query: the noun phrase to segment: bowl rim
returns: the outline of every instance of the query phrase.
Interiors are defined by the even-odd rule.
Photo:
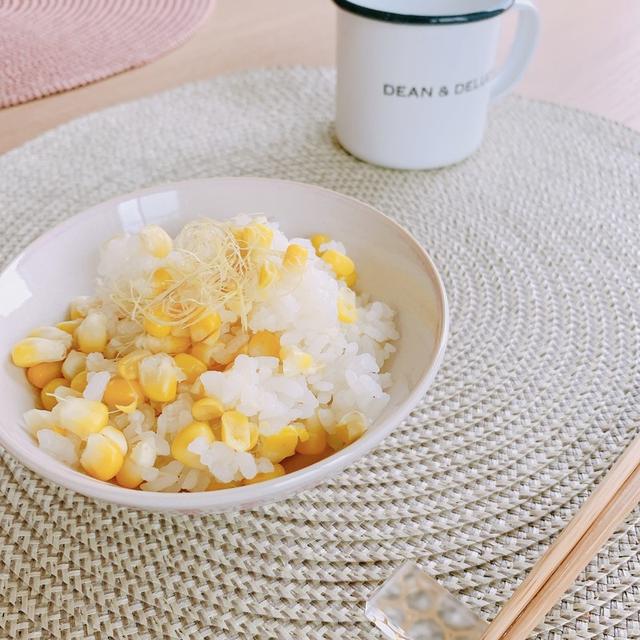
[[[404,401],[398,404],[377,430],[368,432],[354,443],[309,466],[277,478],[250,485],[214,491],[169,493],[145,491],[124,488],[111,483],[103,482],[77,472],[69,474],[64,464],[50,457],[51,465],[32,460],[8,436],[8,432],[0,428],[0,444],[19,461],[42,477],[85,496],[123,506],[152,511],[206,511],[239,510],[284,498],[297,490],[309,488],[338,473],[373,449],[398,425],[410,414],[433,381],[443,361],[449,330],[449,307],[443,281],[431,257],[412,235],[397,222],[370,204],[358,199],[315,184],[281,179],[251,176],[201,178],[165,183],[123,194],[95,204],[67,218],[42,234],[23,249],[9,262],[0,275],[11,269],[58,234],[71,228],[80,221],[97,214],[96,210],[128,200],[175,189],[183,189],[204,183],[247,182],[275,183],[284,187],[320,192],[328,196],[365,207],[385,224],[390,225],[408,244],[413,246],[432,280],[442,313],[439,329],[435,337],[436,352],[431,365],[420,378]]]

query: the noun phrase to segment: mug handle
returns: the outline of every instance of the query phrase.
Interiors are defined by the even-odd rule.
[[[531,0],[515,0],[513,7],[519,11],[518,24],[513,45],[506,62],[493,82],[491,89],[491,99],[496,100],[507,94],[520,79],[530,61],[538,40],[540,23],[538,10]]]

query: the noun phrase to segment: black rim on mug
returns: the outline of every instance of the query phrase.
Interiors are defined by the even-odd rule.
[[[432,15],[409,14],[387,11],[366,6],[355,1],[345,0],[333,0],[337,6],[349,12],[372,19],[396,23],[413,24],[448,25],[480,21],[498,16],[513,6],[514,0],[496,0],[487,3],[488,7],[481,10],[462,14]]]

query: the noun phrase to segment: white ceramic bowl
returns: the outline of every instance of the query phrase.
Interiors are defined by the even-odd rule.
[[[278,499],[312,486],[333,475],[371,450],[408,415],[432,382],[443,357],[448,330],[447,300],[442,282],[431,259],[409,233],[371,206],[329,190],[305,184],[258,178],[221,178],[189,181],[140,191],[105,202],[70,218],[35,241],[14,260],[0,276],[0,351],[3,355],[0,379],[0,443],[29,468],[56,483],[96,499],[147,510],[195,513],[247,508]],[[172,494],[131,490],[97,480],[68,468],[41,451],[23,428],[22,414],[34,405],[34,396],[22,371],[10,363],[10,347],[33,327],[62,321],[73,296],[92,293],[98,250],[104,241],[124,231],[135,231],[145,224],[158,223],[174,234],[193,217],[208,216],[224,219],[241,212],[262,212],[277,220],[287,237],[308,236],[319,231],[345,243],[358,268],[360,287],[395,308],[401,336],[390,369],[396,381],[388,408],[362,438],[336,454],[304,469],[264,483],[220,491]]]

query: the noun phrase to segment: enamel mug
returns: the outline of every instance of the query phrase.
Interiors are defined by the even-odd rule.
[[[343,147],[352,154],[370,163],[398,169],[429,169],[453,164],[469,156],[481,145],[489,104],[509,91],[521,77],[535,48],[539,27],[538,12],[530,0],[333,0],[338,6],[336,134]],[[514,42],[502,69],[494,70],[502,14],[509,10],[519,11],[519,19]]]

